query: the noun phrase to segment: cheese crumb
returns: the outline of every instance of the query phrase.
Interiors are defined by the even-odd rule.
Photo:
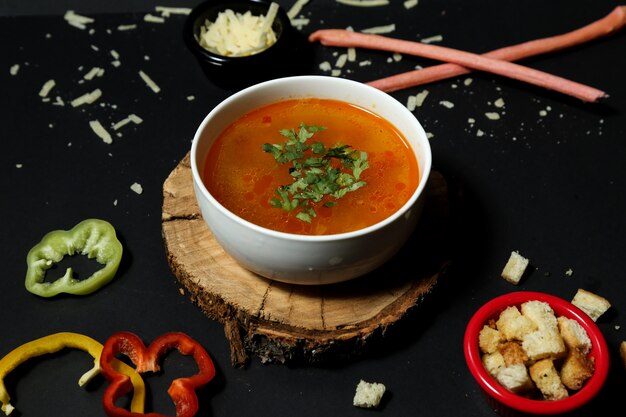
[[[503,108],[505,104],[503,99],[502,98],[498,98],[494,103],[494,106],[498,108]]]
[[[98,120],[94,120],[89,122],[89,124],[92,129],[96,135],[102,139],[104,143],[109,144],[113,143],[112,142],[112,138],[108,131],[106,130]]]
[[[117,28],[118,31],[124,31],[133,30],[137,28],[137,25],[135,24],[127,24],[125,25],[118,25]]]
[[[40,90],[39,95],[39,96],[43,98],[47,97],[49,93],[56,84],[55,80],[53,79],[49,79],[51,80],[46,81]]]
[[[449,101],[443,100],[445,101],[441,101],[438,103],[445,107],[449,109],[453,108],[455,104]]]
[[[20,66],[19,64],[15,64],[11,66],[9,71],[10,73],[10,75],[14,76],[18,73]]]
[[[140,124],[144,121],[138,116],[134,114],[130,114],[129,116],[121,120],[113,125],[113,130],[117,130],[129,123]]]
[[[429,91],[427,90],[423,90],[416,95],[416,105],[417,107],[421,107],[429,93]]]
[[[470,86],[472,84],[473,80],[472,78],[466,78],[463,83],[464,83],[465,86]]]
[[[76,107],[80,106],[84,104],[91,104],[98,100],[101,96],[103,92],[99,89],[95,89],[94,91],[85,94],[72,100],[70,104],[71,104],[72,107]]]
[[[102,77],[104,74],[104,68],[94,67],[82,77],[84,78],[84,79],[89,81],[96,77]]]
[[[427,44],[429,44],[435,42],[441,42],[443,39],[442,35],[435,35],[430,37],[421,39],[421,42]]]
[[[185,98],[189,101],[191,101],[195,100],[195,96],[191,95],[190,95]]]
[[[362,33],[371,34],[385,34],[393,32],[396,28],[395,24],[388,24],[390,25],[385,25],[372,27],[361,30]]]
[[[142,194],[143,190],[143,188],[140,183],[134,182],[130,187],[131,190],[138,194]]]
[[[64,18],[70,25],[82,30],[86,29],[86,25],[94,22],[94,19],[92,18],[76,14],[73,10],[69,10],[65,12]]]
[[[292,20],[300,13],[303,7],[304,6],[310,1],[308,0],[296,0],[296,1],[287,12],[287,16]]]
[[[160,88],[144,71],[140,70],[139,73],[140,76],[146,84],[154,93],[158,93],[160,92]]]
[[[164,17],[172,17],[170,16],[174,14],[183,15],[189,15],[191,12],[191,8],[179,7],[157,6],[155,6],[155,10],[159,13]]]
[[[153,23],[164,23],[165,21],[166,20],[162,17],[153,15],[148,13],[149,14],[144,15],[144,19],[142,19],[146,22]]]
[[[407,0],[405,1],[404,1],[403,5],[407,10],[412,8],[418,5],[418,0]]]
[[[500,114],[496,112],[488,112],[484,114],[490,120],[499,120],[500,118]]]
[[[368,7],[385,6],[389,4],[389,0],[336,0],[336,2],[342,4],[351,6],[364,7]]]

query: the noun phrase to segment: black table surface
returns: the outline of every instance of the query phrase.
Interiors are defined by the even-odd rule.
[[[622,409],[626,372],[618,355],[619,342],[626,339],[622,311],[626,303],[623,262],[626,245],[626,32],[553,54],[525,60],[523,64],[600,88],[611,94],[603,103],[591,104],[494,75],[477,73],[392,93],[402,103],[425,89],[430,93],[414,114],[430,134],[435,168],[446,176],[460,196],[452,268],[406,322],[389,330],[381,344],[364,356],[333,366],[289,366],[263,363],[254,356],[246,368],[232,368],[222,325],[207,318],[184,294],[167,264],[161,232],[162,182],[188,151],[199,121],[217,104],[234,92],[208,80],[182,41],[183,15],[173,15],[160,24],[143,21],[146,13],[156,14],[153,1],[5,1],[0,2],[0,97],[1,131],[0,257],[3,267],[0,282],[0,357],[26,341],[61,331],[82,333],[103,342],[115,331],[131,330],[148,342],[167,331],[183,331],[199,341],[214,358],[218,377],[200,392],[200,416],[351,416],[375,414],[434,416],[494,416],[465,365],[462,348],[463,331],[472,313],[490,298],[513,291],[533,290],[571,299],[579,287],[606,297],[613,305],[598,321],[611,351],[612,363],[606,386],[592,403],[572,415],[589,415],[607,407]],[[358,8],[329,0],[312,0],[300,12],[310,22],[299,30],[306,35],[319,28],[366,28],[396,24],[391,36],[415,41],[441,34],[438,44],[478,52],[573,30],[607,14],[620,2],[609,0],[495,1],[423,0],[409,10],[399,0],[386,7]],[[69,229],[85,218],[102,218],[114,225],[126,250],[120,269],[112,282],[92,295],[42,298],[25,291],[26,253],[50,230]],[[107,384],[101,378],[83,390],[75,383],[92,361],[84,352],[70,350],[26,362],[5,379],[18,415],[105,415],[99,399]],[[407,55],[396,61],[390,53],[357,50],[357,61],[346,64],[339,76],[364,82],[434,63]],[[171,415],[175,413],[165,391],[172,377],[193,365],[170,354],[164,375],[145,378],[151,391],[146,409]],[[351,403],[358,380],[384,383],[388,390],[380,410],[357,409]],[[530,259],[529,271],[516,287],[499,276],[513,249]],[[107,127],[131,114],[137,114],[144,123],[126,125],[114,133],[112,145],[103,143],[88,126],[95,118]],[[333,65],[342,49],[313,46],[314,63],[308,74],[329,74],[318,66],[326,60]],[[86,31],[67,25],[62,16],[68,10],[95,18]],[[73,108],[69,101],[98,87],[104,94],[96,103]],[[143,69],[162,89],[156,95],[137,75]],[[38,95],[43,84],[50,79],[57,81],[46,102]],[[106,69],[102,77],[80,81],[92,66]],[[191,7],[199,2],[182,0],[162,5]],[[118,52],[121,66],[113,67],[111,50]],[[136,24],[133,30],[119,31],[118,25]],[[141,183],[143,193],[131,191],[132,183]],[[500,112],[500,120],[486,118],[488,112]],[[295,0],[278,0],[287,10]]]

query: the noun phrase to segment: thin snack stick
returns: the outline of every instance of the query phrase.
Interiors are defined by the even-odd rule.
[[[581,28],[559,35],[530,41],[523,43],[502,48],[485,53],[483,56],[508,61],[513,61],[542,54],[553,52],[584,43],[605,36],[615,33],[626,25],[626,6],[617,6],[610,14]],[[367,84],[386,92],[392,92],[469,73],[472,71],[458,64],[445,63],[372,81]]]
[[[309,37],[309,41],[320,41],[323,45],[343,47],[360,47],[368,49],[382,50],[419,56],[446,62],[451,62],[474,69],[492,73],[526,82],[538,86],[560,92],[588,102],[595,102],[608,95],[605,92],[570,80],[517,64],[486,57],[452,48],[403,40],[372,34],[367,34],[338,29],[328,29],[315,31]]]

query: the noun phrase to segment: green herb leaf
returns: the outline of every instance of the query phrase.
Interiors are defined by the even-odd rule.
[[[298,129],[283,129],[278,132],[288,140],[282,144],[272,144],[266,143],[262,145],[262,150],[272,155],[278,164],[290,164],[289,173],[294,179],[293,183],[276,188],[275,192],[280,198],[275,197],[270,200],[271,205],[289,212],[298,209],[296,216],[299,220],[310,223],[317,214],[313,205],[322,202],[325,207],[332,207],[337,204],[337,200],[365,185],[365,181],[360,181],[360,177],[363,171],[369,167],[366,152],[355,150],[348,145],[338,144],[328,149],[322,142],[316,142],[310,145],[306,142],[316,134],[327,129],[323,126],[300,124]],[[333,158],[339,161],[339,167],[335,167],[332,163]]]

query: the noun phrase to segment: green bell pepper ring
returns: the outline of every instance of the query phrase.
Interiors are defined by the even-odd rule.
[[[25,283],[26,289],[31,293],[44,297],[51,297],[61,293],[84,295],[94,292],[112,280],[116,273],[120,263],[123,251],[123,247],[117,238],[115,230],[111,224],[103,220],[97,219],[88,219],[81,222],[69,231],[61,230],[52,231],[45,235],[40,242],[31,249],[27,256],[27,262],[28,268]],[[78,253],[105,265],[87,278],[80,280],[74,278],[72,268],[68,268],[63,276],[52,282],[45,282],[46,271],[61,260],[67,255],[71,256]]]

